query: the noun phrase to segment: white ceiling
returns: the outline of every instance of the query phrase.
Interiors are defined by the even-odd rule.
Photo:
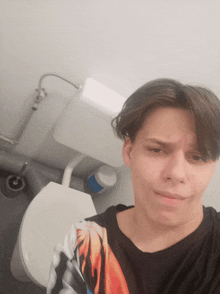
[[[1,105],[0,114],[0,132],[6,136],[13,138],[18,132],[23,119],[33,100],[40,76],[48,72],[54,72],[74,82],[82,84],[87,77],[92,77],[126,97],[144,83],[155,78],[164,77],[174,78],[184,83],[199,84],[210,88],[220,97],[220,23],[219,19],[220,7],[220,1],[187,0],[181,1],[169,0],[165,1],[161,0],[154,1],[144,0],[52,0],[48,1],[42,0],[0,0],[0,30],[1,34],[0,55],[1,60],[0,69],[0,101]],[[53,77],[47,77],[42,85],[49,91],[50,101],[47,112],[56,112],[56,116],[48,115],[41,119],[42,127],[33,126],[18,147],[17,151],[38,160],[55,166],[64,167],[72,155],[72,151],[56,144],[51,135],[53,125],[59,115],[57,108],[61,109],[74,94],[74,88]],[[59,99],[62,106],[56,104]]]

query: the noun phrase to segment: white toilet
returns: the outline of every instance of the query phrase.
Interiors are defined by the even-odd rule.
[[[50,267],[52,260],[54,247],[59,243],[63,243],[65,234],[68,233],[72,225],[86,218],[97,214],[92,199],[90,195],[70,188],[53,182],[50,182],[47,186],[43,188],[39,194],[32,200],[25,213],[21,224],[17,241],[14,250],[11,262],[11,272],[16,279],[26,282],[31,281],[38,285],[46,287],[48,282]]]

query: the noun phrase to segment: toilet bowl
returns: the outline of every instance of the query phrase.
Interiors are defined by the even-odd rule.
[[[47,287],[49,273],[54,251],[54,247],[59,243],[63,244],[64,238],[71,228],[73,224],[83,220],[83,219],[97,214],[92,199],[90,195],[53,182],[50,182],[47,186],[42,189],[38,195],[36,195],[29,205],[23,217],[19,232],[18,237],[11,260],[11,272],[16,279],[25,282],[29,282],[31,281],[40,286]]]

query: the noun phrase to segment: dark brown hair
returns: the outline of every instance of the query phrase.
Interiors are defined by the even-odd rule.
[[[196,132],[199,150],[204,161],[205,160],[210,159],[214,161],[220,158],[220,101],[212,91],[203,87],[184,85],[175,80],[169,79],[156,79],[145,84],[134,92],[125,102],[120,112],[111,122],[114,131],[119,138],[123,140],[128,136],[134,143],[137,133],[141,128],[146,117],[151,111],[159,107],[170,107],[189,110],[193,114],[195,118]]]

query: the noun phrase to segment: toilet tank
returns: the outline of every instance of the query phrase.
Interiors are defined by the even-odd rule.
[[[122,156],[122,148],[123,144],[121,140],[116,137],[111,126],[111,121],[120,111],[126,98],[91,78],[88,78],[85,82],[84,86],[79,90],[70,103],[57,122],[53,135],[56,141],[68,147],[90,156],[102,162],[111,166],[118,167],[122,166],[124,164]]]

